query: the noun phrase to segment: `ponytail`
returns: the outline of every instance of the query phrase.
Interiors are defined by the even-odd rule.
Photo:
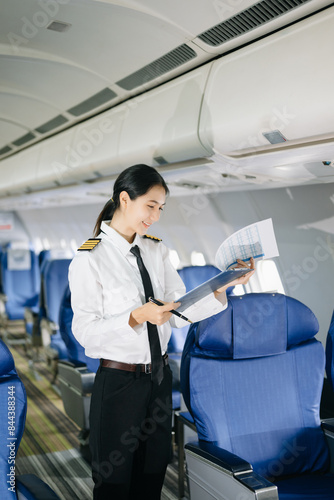
[[[94,228],[94,237],[97,237],[100,232],[102,221],[111,220],[115,212],[120,206],[120,201],[119,199],[121,192],[126,191],[128,194],[131,200],[133,200],[147,193],[153,186],[161,185],[165,190],[167,196],[169,193],[169,189],[165,181],[158,171],[152,167],[142,164],[138,164],[127,168],[118,176],[115,182],[113,192],[113,197],[107,202],[99,215]]]
[[[114,202],[112,198],[108,200],[108,201],[103,208],[98,217],[94,228],[94,237],[98,236],[100,232],[102,222],[106,220],[111,220],[113,216],[116,209],[115,203]]]

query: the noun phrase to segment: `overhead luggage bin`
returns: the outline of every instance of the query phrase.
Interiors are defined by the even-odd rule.
[[[68,151],[68,164],[71,171],[69,175],[78,180],[81,178],[93,179],[103,175],[119,174],[119,158],[118,147],[123,123],[126,119],[128,114],[128,108],[126,104],[120,105],[76,126],[74,139]]]
[[[162,86],[133,99],[129,103],[127,115],[124,119],[119,148],[119,157],[122,161],[123,166],[128,166],[134,163],[162,164],[184,161],[208,156],[212,154],[211,148],[207,149],[203,146],[198,136],[198,124],[202,103],[202,99],[210,67],[208,64],[174,80]]]
[[[332,85],[334,70],[330,62],[332,58],[334,7],[313,16],[257,42],[219,59],[213,63],[205,93],[200,121],[199,134],[202,143],[208,150],[212,150],[219,156],[223,156],[233,159],[237,165],[251,156],[258,162],[257,154],[288,151],[280,160],[281,164],[301,160],[302,155],[307,156],[307,150],[299,150],[315,145],[317,154],[311,151],[313,158],[323,160],[322,144],[334,143],[334,102],[332,96]],[[262,134],[276,132],[269,140]]]
[[[1,175],[1,181],[0,196],[5,196],[9,194],[20,194],[25,193],[34,187],[34,178],[36,173],[39,155],[40,155],[41,145],[35,145],[35,146],[18,153],[15,155],[6,159],[1,165],[0,171]]]

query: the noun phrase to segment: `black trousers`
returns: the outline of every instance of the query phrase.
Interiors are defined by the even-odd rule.
[[[131,372],[101,367],[97,371],[91,400],[90,419],[90,447],[92,455],[92,468],[94,484],[94,500],[159,500],[171,449],[172,389],[172,374],[170,368],[167,364],[164,368],[164,378],[159,386],[152,383],[150,374]]]

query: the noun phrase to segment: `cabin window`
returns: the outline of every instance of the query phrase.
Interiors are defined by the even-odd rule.
[[[180,264],[180,259],[178,254],[176,250],[170,250],[169,254],[170,258],[172,264],[175,269],[178,269]]]
[[[79,245],[77,243],[75,239],[71,239],[70,244],[70,246],[73,252],[77,252],[76,251]]]
[[[273,260],[268,259],[268,260],[257,261],[256,267],[257,271],[251,279],[249,283],[245,287],[247,292],[276,292],[284,294],[285,293],[284,289],[276,264]]]
[[[191,254],[191,264],[194,266],[202,266],[206,265],[206,262],[204,256],[201,252],[193,251]]]
[[[43,248],[49,250],[51,248],[50,243],[48,239],[49,238],[43,238]]]
[[[240,296],[240,295],[244,295],[245,294],[245,290],[243,285],[236,285],[233,289],[233,295]]]

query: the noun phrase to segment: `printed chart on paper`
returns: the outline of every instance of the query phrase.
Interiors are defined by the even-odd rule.
[[[250,225],[238,231],[224,241],[217,251],[216,258],[216,265],[220,270],[225,270],[237,264],[237,258],[247,262],[252,257],[257,260],[265,258],[269,258],[279,255],[278,251],[271,218]]]

